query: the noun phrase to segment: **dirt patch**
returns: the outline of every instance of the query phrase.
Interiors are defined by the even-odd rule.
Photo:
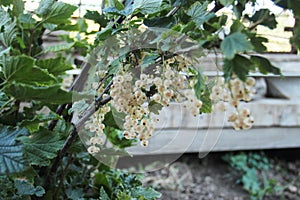
[[[239,174],[233,172],[228,163],[225,162],[222,158],[225,153],[212,153],[200,160],[196,154],[188,154],[184,155],[178,160],[169,166],[158,171],[147,173],[144,180],[145,184],[153,187],[162,193],[162,200],[229,200],[246,200],[250,199],[250,195],[243,189],[242,185],[239,181]],[[268,200],[281,199],[296,200],[300,199],[300,156],[288,160],[283,156],[278,157],[275,152],[275,155],[267,155],[271,163],[271,169],[267,172],[267,177],[274,179],[281,189],[278,193],[262,198]]]

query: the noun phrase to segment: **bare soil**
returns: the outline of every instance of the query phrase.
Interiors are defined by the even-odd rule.
[[[225,162],[222,158],[226,153],[212,153],[205,157],[206,158],[199,159],[197,154],[186,154],[179,158],[178,160],[167,167],[153,172],[146,173],[144,181],[146,185],[153,187],[162,193],[161,200],[246,200],[251,199],[250,195],[243,188],[239,180],[240,175],[234,172],[227,162]],[[283,199],[290,200],[300,200],[300,152],[299,148],[294,150],[266,151],[267,156],[271,163],[271,168],[266,173],[268,177],[275,180],[277,185],[279,185],[283,189],[278,193],[266,196],[262,199],[271,200]]]

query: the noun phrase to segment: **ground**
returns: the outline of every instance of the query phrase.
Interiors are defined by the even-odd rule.
[[[145,174],[144,184],[154,187],[162,193],[162,200],[239,200],[245,200],[250,199],[250,195],[243,188],[239,180],[239,173],[234,173],[232,168],[221,158],[227,153],[212,153],[205,157],[206,158],[199,159],[197,154],[186,154],[182,156],[175,162],[166,168],[156,171]],[[269,178],[276,180],[276,184],[282,189],[279,193],[267,196],[262,199],[268,200],[279,199],[296,200],[300,199],[300,150],[295,149],[293,150],[267,151],[265,152],[271,163],[271,168],[265,172]]]

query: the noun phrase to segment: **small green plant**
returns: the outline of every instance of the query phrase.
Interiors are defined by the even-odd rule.
[[[236,154],[232,153],[226,154],[223,158],[238,174],[240,176],[239,181],[243,186],[243,187],[250,195],[253,200],[259,199],[259,200],[263,199],[267,195],[278,194],[283,188],[277,181],[273,179],[269,179],[266,175],[266,173],[272,166],[269,160],[263,152],[256,153],[252,152],[249,153],[241,152]]]

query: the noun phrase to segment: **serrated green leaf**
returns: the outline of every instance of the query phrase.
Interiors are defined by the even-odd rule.
[[[35,61],[33,58],[27,56],[21,55],[23,56],[18,56],[2,57],[1,63],[3,68],[3,72],[4,78],[7,82],[17,81],[18,82],[35,84],[36,83],[42,84],[53,83],[56,81],[55,77],[47,73],[48,72],[39,68],[34,65]]]
[[[147,14],[151,14],[156,12],[160,10],[160,7],[162,3],[162,0],[135,0],[132,6],[132,12],[138,11],[139,12],[146,15]]]
[[[226,59],[233,59],[235,55],[235,54],[243,52],[252,50],[253,48],[252,44],[248,41],[246,35],[242,33],[237,32],[228,36],[222,41],[221,46],[222,53],[223,53]]]
[[[73,68],[71,65],[71,64],[66,63],[66,59],[62,57],[57,57],[59,58],[42,59],[37,61],[36,65],[41,68],[44,69],[45,69],[50,73],[56,76],[59,75],[63,74],[68,70],[74,69]]]
[[[56,52],[69,50],[70,48],[74,46],[75,43],[73,42],[71,43],[67,43],[59,44],[48,46],[44,49],[44,51],[45,53],[50,52]]]
[[[72,102],[72,93],[64,91],[65,90],[60,89],[60,85],[42,86],[36,86],[14,82],[6,87],[5,87],[4,91],[17,99],[21,100],[22,101],[30,101],[32,100],[41,101],[45,103],[57,104],[61,104],[68,103]]]
[[[26,135],[28,134],[27,130],[23,128],[24,129],[16,128],[18,129],[13,129],[7,126],[0,126],[0,174],[11,173],[17,173],[23,171],[28,167],[24,158],[23,151],[23,146],[15,141],[17,137],[22,135]]]
[[[60,139],[59,135],[46,130],[47,129],[41,129],[41,131],[35,133],[29,137],[20,137],[19,139],[24,145],[24,151],[28,161],[33,165],[44,166],[48,166],[50,163],[50,159],[52,159],[57,156],[57,153],[64,143],[64,141]]]
[[[198,28],[201,28],[204,22],[205,22],[214,17],[215,15],[214,13],[210,12],[207,11],[207,7],[209,3],[210,2],[207,2],[201,3],[197,1],[188,9],[187,13],[196,24]]]
[[[22,179],[18,179],[14,180],[14,186],[17,190],[17,194],[20,195],[36,195],[38,197],[42,197],[45,193],[45,192],[44,188],[40,186],[34,187],[35,186],[27,181],[28,180]]]
[[[281,70],[273,65],[271,63],[269,60],[260,56],[251,56],[251,60],[254,64],[256,68],[258,68],[261,73],[264,74],[272,73],[276,75],[281,75]]]
[[[233,74],[233,73],[237,75],[237,77],[243,81],[245,81],[250,70],[255,70],[255,68],[253,64],[249,59],[245,57],[240,55],[237,55],[233,58],[235,59],[228,60],[230,59],[224,59],[223,69],[224,75],[225,80],[228,81],[230,80]]]
[[[77,8],[78,7],[65,3],[56,1],[51,5],[50,10],[45,10],[44,8],[42,13],[48,13],[43,16],[44,23],[62,24],[66,22]],[[48,1],[46,2],[50,4],[50,1],[45,0]]]
[[[10,47],[13,42],[16,38],[16,21],[13,21],[11,20],[9,15],[1,8],[0,9],[0,14],[1,18],[0,23],[0,42],[6,47]]]

